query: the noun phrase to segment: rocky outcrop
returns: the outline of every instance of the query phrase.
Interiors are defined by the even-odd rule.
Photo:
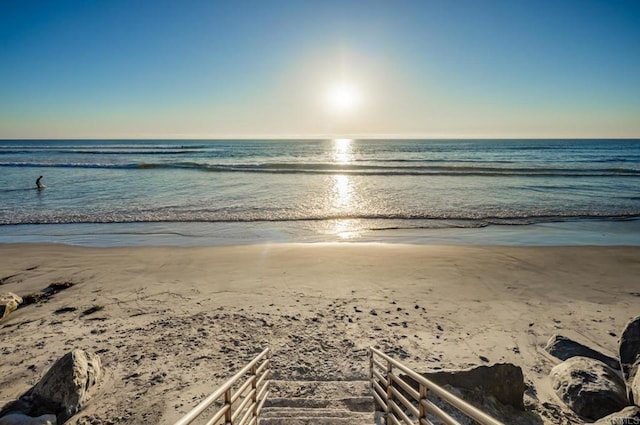
[[[62,424],[82,408],[90,398],[103,375],[103,371],[100,359],[96,354],[77,349],[66,354],[53,365],[41,380],[18,400],[5,406],[0,413],[0,425],[7,425],[15,422],[6,422],[20,415],[26,415],[26,417],[36,417],[44,415],[55,415],[58,424]],[[31,424],[45,424],[48,422],[24,422]]]
[[[628,322],[620,338],[619,347],[620,362],[627,387],[629,400],[636,404],[640,404],[640,378],[637,377],[640,366],[640,315]]]
[[[511,406],[519,410],[524,410],[523,396],[525,388],[523,374],[521,368],[512,364],[504,363],[479,366],[471,369],[422,373],[420,374],[440,386],[450,386],[465,391],[470,397],[480,400],[486,397],[491,397],[506,406]],[[408,376],[402,374],[402,379],[409,383],[413,388],[418,389],[418,383]]]
[[[0,321],[7,317],[10,313],[14,311],[23,303],[23,299],[19,296],[11,292],[9,292],[0,294]]]
[[[640,407],[636,406],[630,406],[625,408],[620,411],[614,413],[603,418],[594,423],[594,425],[603,425],[626,424],[631,424],[640,423]]]
[[[523,373],[520,367],[509,363],[498,363],[493,365],[479,366],[468,370],[452,371],[439,371],[423,374],[426,378],[431,380],[441,386],[448,385],[457,388],[481,393],[486,396],[491,396],[504,405],[513,407],[520,410],[524,410],[523,396],[525,388]]]
[[[601,353],[591,348],[562,335],[557,334],[552,336],[545,347],[545,349],[548,353],[561,360],[566,360],[573,357],[586,357],[598,360],[612,368],[618,370],[620,369],[620,364],[619,360]]]
[[[628,402],[624,383],[615,371],[602,362],[586,357],[573,357],[552,368],[551,374],[552,384],[556,393],[564,402],[570,408],[576,413],[584,418],[591,420],[596,420],[620,410],[627,406]]]

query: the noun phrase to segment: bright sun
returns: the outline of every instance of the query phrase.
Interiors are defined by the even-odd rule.
[[[330,88],[327,94],[327,102],[330,109],[335,112],[340,113],[345,113],[350,112],[357,108],[360,102],[360,95],[357,89],[354,85],[346,83],[341,83]]]

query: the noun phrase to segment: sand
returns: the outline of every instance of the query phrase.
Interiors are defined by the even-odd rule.
[[[87,424],[171,424],[266,346],[272,347],[275,379],[357,380],[367,377],[367,348],[373,345],[419,371],[465,367],[495,362],[510,362],[522,367],[528,386],[526,401],[544,423],[570,423],[575,419],[552,392],[547,373],[557,362],[542,349],[552,334],[559,332],[615,357],[618,338],[626,322],[640,311],[640,247],[487,247],[378,244],[290,244],[195,248],[92,248],[37,244],[0,244],[0,292],[10,291],[22,295],[42,290],[51,283],[69,281],[76,284],[45,302],[19,309],[0,324],[0,404],[13,400],[37,382],[55,360],[75,347],[98,352],[107,370],[106,380],[90,404],[68,423]],[[103,308],[91,314],[82,313],[95,305]]]

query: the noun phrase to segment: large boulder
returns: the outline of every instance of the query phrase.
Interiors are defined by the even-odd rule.
[[[553,388],[558,396],[576,413],[582,417],[591,420],[597,420],[612,413],[616,412],[628,405],[625,384],[615,371],[600,361],[585,357],[573,357],[552,368],[551,375]]]
[[[453,371],[437,371],[424,374],[426,378],[431,380],[440,386],[449,385],[456,388],[472,391],[478,391],[485,396],[491,396],[504,405],[511,406],[519,410],[524,410],[524,406],[523,397],[525,389],[524,377],[520,367],[509,363],[497,363],[492,365],[484,365],[465,370]]]
[[[17,309],[19,305],[23,303],[23,299],[19,296],[11,292],[9,292],[0,294],[0,321],[9,315],[9,314]]]
[[[48,424],[47,420],[54,425],[63,423],[81,409],[85,405],[92,395],[103,374],[100,358],[95,354],[78,349],[74,349],[56,361],[39,382],[18,399],[5,405],[0,412],[0,425],[25,424]],[[50,420],[53,415],[54,421]]]
[[[38,402],[56,407],[55,413],[60,423],[64,422],[82,408],[90,398],[95,387],[102,378],[103,370],[100,359],[97,355],[80,349],[76,349],[66,354],[55,363],[38,383],[34,386],[30,392],[31,397]]]
[[[510,406],[523,411],[524,407],[523,397],[525,385],[522,371],[520,367],[507,363],[500,363],[491,365],[485,365],[463,370],[439,371],[420,373],[426,378],[441,386],[450,386],[464,391],[470,397],[480,399],[487,397],[492,397],[503,405]],[[408,376],[402,374],[402,379],[409,383],[413,388],[418,389],[418,383]]]
[[[619,411],[607,416],[595,422],[594,425],[603,425],[626,424],[640,424],[640,407],[636,406],[629,406]]]
[[[545,347],[545,349],[548,353],[561,360],[566,360],[572,357],[586,357],[598,360],[606,364],[613,369],[620,370],[620,364],[619,360],[601,353],[591,348],[562,335],[554,334],[550,339]]]
[[[619,347],[620,362],[624,378],[628,388],[628,394],[630,401],[640,405],[640,381],[637,377],[640,366],[640,315],[628,322],[620,338]]]

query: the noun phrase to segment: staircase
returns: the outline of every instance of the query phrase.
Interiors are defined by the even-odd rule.
[[[370,385],[368,381],[294,381],[272,380],[270,384],[270,394],[264,405],[260,415],[259,425],[340,425],[344,424],[357,425],[370,425],[375,424],[374,405],[370,390]]]
[[[432,393],[462,414],[482,425],[504,425],[495,419],[380,351],[371,346],[369,360],[371,381],[363,380],[335,381],[303,381],[269,380],[271,359],[271,350],[266,348],[231,378],[181,418],[174,425],[189,425],[205,414],[209,424],[225,423],[231,425],[343,425],[381,425],[385,422],[403,423],[430,423],[427,415],[435,416],[444,423],[461,425],[459,421],[431,401],[426,395]],[[387,412],[386,417],[374,409],[374,400],[378,408]],[[416,388],[407,380],[407,376],[411,378]]]

